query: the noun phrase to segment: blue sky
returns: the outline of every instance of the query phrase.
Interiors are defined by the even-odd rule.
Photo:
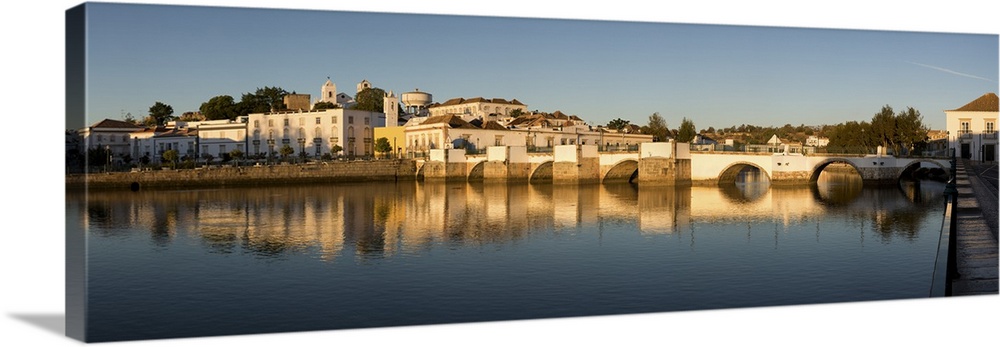
[[[354,94],[356,83],[366,78],[379,88],[401,92],[418,89],[432,93],[436,102],[458,97],[494,97],[520,100],[533,110],[573,113],[597,125],[619,117],[642,125],[654,111],[662,114],[673,128],[686,116],[700,128],[748,124],[768,126],[833,124],[851,120],[866,120],[887,104],[898,110],[912,105],[933,129],[944,128],[943,110],[957,108],[983,94],[998,91],[998,35],[789,28],[583,20],[511,18],[320,11],[107,4],[92,4],[89,55],[88,123],[129,113],[142,116],[156,100],[172,105],[176,114],[197,110],[201,103],[217,95],[238,96],[264,86],[278,86],[290,91],[316,95],[328,75],[341,91]]]

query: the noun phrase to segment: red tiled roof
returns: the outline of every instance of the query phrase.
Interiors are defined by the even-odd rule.
[[[489,121],[482,125],[483,130],[484,129],[493,130],[509,130],[507,128],[495,121]]]
[[[461,119],[462,118],[457,116],[451,115],[446,115],[442,116],[438,116],[430,117],[419,125],[434,124],[446,124],[453,128],[478,128]]]
[[[957,109],[951,110],[949,111],[959,111],[982,112],[998,112],[998,96],[994,93],[987,93],[965,105]]]
[[[96,123],[91,126],[93,128],[126,128],[141,129],[142,127],[138,125],[131,123],[123,121],[114,120],[108,119],[103,120]]]

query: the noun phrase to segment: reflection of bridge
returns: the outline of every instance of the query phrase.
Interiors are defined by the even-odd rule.
[[[468,155],[461,149],[432,149],[428,160],[418,163],[417,175],[419,179],[464,180],[507,180],[550,181],[554,183],[571,183],[628,181],[643,184],[714,184],[734,181],[740,172],[747,169],[756,169],[774,184],[798,184],[815,182],[824,168],[833,163],[844,163],[854,168],[866,183],[895,182],[904,172],[918,168],[924,163],[944,169],[949,166],[947,160],[926,158],[898,158],[886,155],[869,155],[864,157],[733,153],[691,153],[687,143],[659,142],[642,144],[637,152],[600,153],[594,145],[557,145],[552,153],[528,153],[525,147],[496,146],[488,147],[486,155]]]

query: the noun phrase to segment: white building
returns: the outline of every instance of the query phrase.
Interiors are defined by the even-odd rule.
[[[266,155],[270,153],[276,157],[280,156],[280,149],[286,145],[293,149],[293,156],[297,156],[318,157],[325,153],[330,153],[333,146],[338,144],[343,150],[338,154],[350,157],[374,155],[373,144],[373,128],[385,126],[386,117],[384,113],[339,108],[322,110],[263,113],[256,113],[247,115],[248,155]]]
[[[808,146],[819,147],[824,147],[828,146],[829,142],[829,139],[825,137],[820,137],[813,135],[807,137],[806,141],[806,145]]]
[[[179,130],[196,130],[197,140],[196,157],[201,158],[209,155],[214,158],[221,158],[235,150],[246,153],[247,133],[247,127],[246,123],[247,117],[241,116],[234,120],[218,120],[194,122],[172,122],[168,123],[168,127],[172,127]]]
[[[508,116],[515,110],[527,113],[527,106],[515,99],[509,101],[499,98],[487,99],[480,97],[470,99],[456,98],[448,100],[443,103],[430,105],[427,109],[430,117],[449,115],[460,115],[466,120],[478,118],[484,121],[497,121]]]
[[[622,132],[611,132],[605,129],[579,124],[551,127],[506,127],[495,121],[482,122],[477,119],[478,126],[466,121],[459,115],[430,116],[420,122],[405,127],[404,132],[406,141],[402,151],[411,156],[423,156],[431,149],[450,148],[464,148],[472,152],[480,152],[488,146],[525,146],[530,151],[551,151],[555,145],[604,145],[616,149],[635,148],[639,143],[652,142],[652,135]]]
[[[953,110],[946,110],[946,128],[948,132],[950,149],[954,151],[955,156],[968,159],[987,161],[998,161],[997,140],[998,96],[994,93],[987,93],[963,106]]]
[[[77,134],[81,138],[82,148],[83,151],[96,148],[103,148],[110,151],[114,159],[119,159],[126,155],[131,154],[131,147],[130,134],[135,131],[144,129],[140,126],[129,122],[107,119],[97,122],[88,127],[77,130]]]

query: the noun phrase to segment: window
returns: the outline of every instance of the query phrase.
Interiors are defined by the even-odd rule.
[[[996,131],[995,125],[995,121],[989,120],[990,121],[986,121],[985,127],[986,131],[986,133],[992,133]]]
[[[364,123],[365,125],[369,125],[370,121],[369,117],[366,116],[364,119]]]
[[[315,124],[321,124],[321,119],[320,117],[316,117],[315,120]]]
[[[354,122],[354,118],[353,116],[349,116],[348,120],[348,124],[349,123],[353,124]]]
[[[970,121],[968,120],[962,120],[960,123],[959,135],[969,134],[970,132]]]
[[[269,119],[268,121],[268,125],[269,127],[273,127],[273,119]]]
[[[496,135],[495,138],[495,146],[502,146],[503,142],[503,136],[501,135]]]
[[[304,117],[300,117],[299,120],[299,125],[301,126],[305,124],[304,121]]]
[[[102,142],[103,140],[103,135],[97,135],[97,142]]]
[[[128,142],[128,135],[123,135],[122,138],[122,142]]]
[[[219,147],[219,152],[220,156],[225,153],[226,153],[226,145],[224,144],[220,144]]]
[[[203,154],[208,153],[208,145],[202,145],[202,152]]]
[[[283,120],[283,125],[285,126],[289,126],[289,118],[288,120],[287,118]]]
[[[331,118],[331,122],[333,123],[337,123],[337,116],[332,116]]]

